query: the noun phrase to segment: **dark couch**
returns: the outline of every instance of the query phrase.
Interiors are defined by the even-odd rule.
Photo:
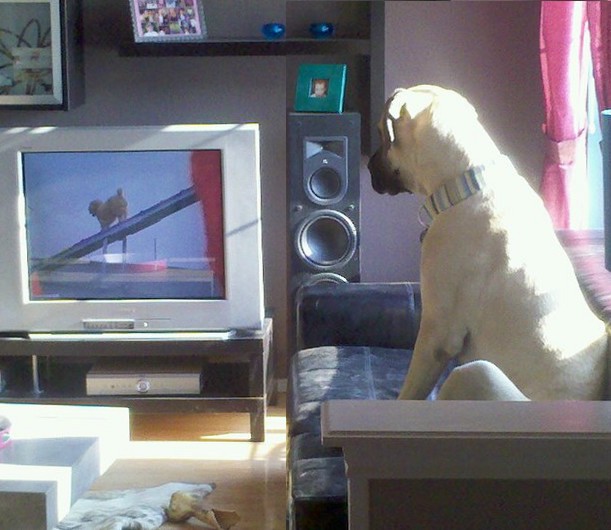
[[[339,530],[348,528],[347,505],[347,484],[342,450],[321,445],[320,407],[322,402],[331,399],[396,399],[409,365],[419,326],[421,302],[418,283],[364,284],[337,285],[321,284],[304,288],[297,303],[297,333],[298,347],[290,362],[287,401],[288,440],[288,521],[290,530]],[[595,528],[608,528],[608,509],[603,518],[593,507],[606,505],[595,495],[608,495],[608,484],[589,480],[563,481],[540,480],[531,482],[544,500],[548,493],[561,499],[576,495],[574,503],[544,501],[548,513],[552,506],[567,506],[567,512],[575,511],[605,522]],[[449,366],[428,399],[434,399],[438,388],[453,367]],[[512,492],[519,497],[524,484],[521,480],[520,487]],[[564,403],[558,402],[558,414],[564,413]],[[608,381],[609,389],[606,399],[611,398],[611,376]],[[524,517],[530,517],[527,504]],[[582,510],[573,510],[574,506],[582,506]],[[508,500],[504,498],[500,511]]]
[[[420,321],[420,296],[418,283],[335,284],[319,284],[306,287],[301,291],[297,305],[297,352],[291,357],[288,380],[287,411],[288,432],[287,447],[289,529],[298,530],[348,529],[347,515],[346,480],[342,450],[321,446],[320,407],[322,402],[331,399],[396,399],[408,368]]]

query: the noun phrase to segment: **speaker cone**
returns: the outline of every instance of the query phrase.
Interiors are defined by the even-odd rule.
[[[296,243],[298,255],[313,267],[321,269],[341,266],[352,258],[357,248],[357,231],[351,220],[345,215],[340,212],[331,210],[321,210],[305,219],[301,224],[297,233]]]
[[[328,167],[321,167],[312,173],[307,184],[306,192],[314,202],[323,204],[327,202],[339,200],[343,194],[344,188],[340,174],[335,169]]]
[[[348,283],[347,279],[339,274],[335,273],[328,272],[326,273],[321,273],[315,274],[309,277],[303,284],[304,286],[307,285],[330,284],[337,284]]]

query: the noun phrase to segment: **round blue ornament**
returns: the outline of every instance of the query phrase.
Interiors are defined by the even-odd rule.
[[[286,29],[284,25],[276,22],[271,22],[273,23],[268,23],[264,24],[261,28],[262,33],[266,39],[273,40],[281,38],[284,36]]]
[[[312,23],[309,28],[311,35],[315,38],[327,38],[332,36],[334,32],[334,26],[332,23],[323,22],[319,23]]]

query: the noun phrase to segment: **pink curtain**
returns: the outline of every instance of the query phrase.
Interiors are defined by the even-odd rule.
[[[577,223],[576,215],[579,203],[585,200],[586,154],[585,143],[587,120],[587,64],[585,60],[587,23],[586,2],[576,1],[567,2],[543,1],[541,5],[540,38],[541,67],[545,102],[545,120],[543,131],[547,138],[544,165],[544,171],[541,182],[541,194],[556,228],[575,228]]]
[[[591,38],[592,63],[599,109],[602,110],[611,108],[611,2],[607,1],[591,1],[587,3],[587,14]]]

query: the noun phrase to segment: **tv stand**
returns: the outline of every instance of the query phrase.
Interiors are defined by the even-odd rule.
[[[265,417],[267,405],[273,397],[275,385],[273,367],[273,321],[267,318],[261,331],[237,331],[226,338],[216,334],[194,333],[81,334],[77,335],[36,334],[29,336],[0,336],[0,381],[7,381],[0,395],[0,402],[15,403],[64,404],[123,406],[142,413],[203,412],[223,413],[236,412],[249,413],[251,441],[263,441],[265,436]],[[97,362],[120,363],[136,360],[156,366],[161,360],[201,364],[204,382],[200,394],[170,395],[87,395],[86,386],[87,373]]]

